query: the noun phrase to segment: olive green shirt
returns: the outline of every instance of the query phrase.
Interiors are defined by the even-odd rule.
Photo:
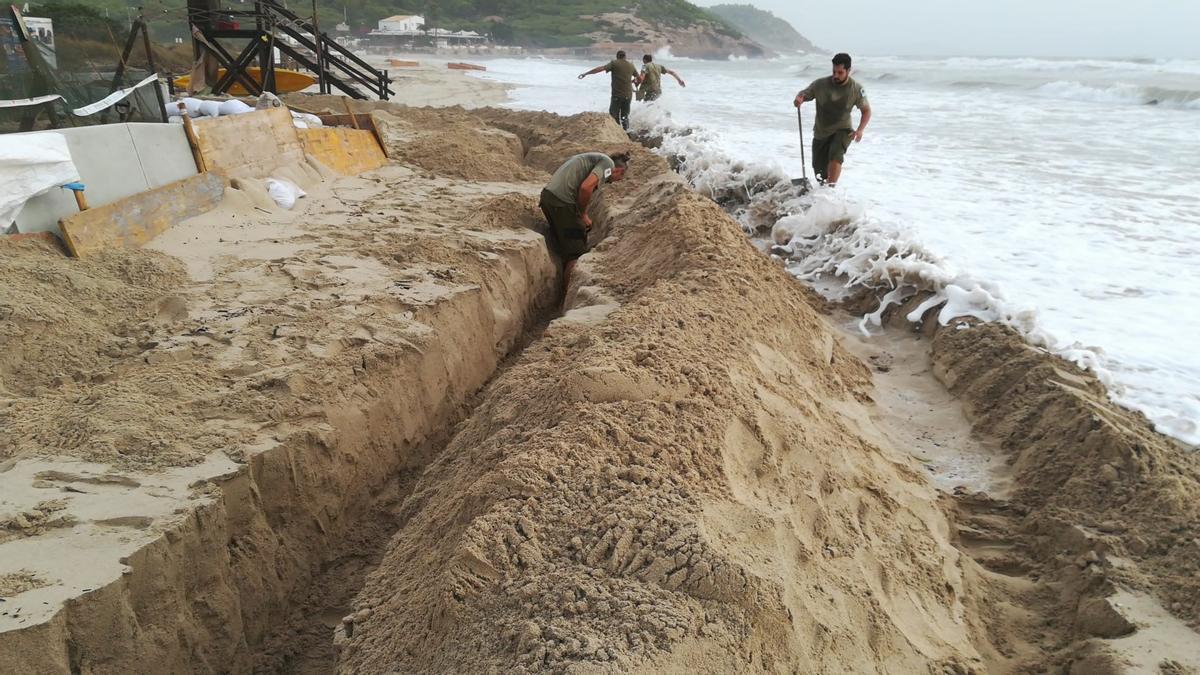
[[[643,66],[642,73],[644,78],[639,88],[642,92],[650,92],[661,93],[661,78],[665,71],[664,67],[658,64],[652,62]]]
[[[605,66],[605,71],[611,73],[612,79],[612,95],[616,97],[633,99],[633,87],[632,80],[637,74],[637,68],[633,63],[625,59],[614,59]]]
[[[813,137],[821,140],[832,135],[838,130],[854,130],[851,120],[851,109],[857,106],[861,112],[870,108],[869,103],[863,88],[851,77],[842,85],[835,84],[832,77],[823,77],[812,82],[803,92],[805,99],[815,101],[816,109],[816,117],[813,127]]]
[[[554,196],[562,200],[565,205],[578,205],[578,196],[580,187],[589,175],[595,175],[598,179],[600,184],[604,184],[611,175],[612,171],[615,167],[615,162],[606,154],[593,152],[575,155],[562,164],[555,172],[546,187]]]

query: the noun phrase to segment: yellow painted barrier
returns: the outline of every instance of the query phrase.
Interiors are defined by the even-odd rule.
[[[209,211],[219,203],[224,195],[226,180],[221,174],[209,172],[197,175],[71,215],[60,220],[59,225],[67,248],[71,255],[81,257],[109,247],[138,248],[180,221]]]
[[[311,155],[337,173],[343,175],[356,175],[379,167],[386,163],[386,158],[374,135],[370,131],[341,127],[318,127],[298,130],[302,146],[306,154]]]
[[[231,176],[267,177],[279,166],[303,163],[303,150],[289,110],[285,108],[270,108],[245,114],[198,120],[193,124],[201,154],[208,169],[219,168]]]

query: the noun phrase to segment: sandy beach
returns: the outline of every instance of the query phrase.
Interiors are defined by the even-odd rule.
[[[925,299],[918,296],[884,314],[887,339],[865,341],[845,327],[879,301],[866,296],[832,307],[753,246],[735,221],[599,112],[570,117],[500,109],[505,88],[435,64],[393,70],[399,96],[393,102],[349,102],[355,112],[370,112],[391,161],[362,175],[337,177],[310,161],[278,168],[309,193],[289,212],[277,208],[250,184],[230,187],[219,208],[173,227],[142,249],[114,249],[81,261],[33,239],[0,245],[0,672],[373,672],[669,672],[1200,673],[1200,460],[1109,399],[1096,378],[994,324],[902,320]],[[628,179],[602,188],[590,211],[595,226],[565,299],[557,297],[561,263],[546,248],[537,195],[561,160],[586,150],[632,152]],[[305,110],[344,112],[340,97],[289,96]]]
[[[395,84],[396,96],[392,98],[392,102],[410,106],[431,106],[436,107],[459,106],[467,108],[477,108],[503,104],[507,98],[507,87],[501,83],[480,79],[462,70],[449,70],[445,64],[454,61],[471,61],[470,57],[465,56],[460,59],[439,55],[419,54],[401,54],[387,57],[367,56],[365,60],[373,66],[387,71]],[[417,65],[395,66],[393,60]]]

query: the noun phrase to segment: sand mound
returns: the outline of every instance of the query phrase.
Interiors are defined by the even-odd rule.
[[[998,439],[1010,454],[1019,485],[1012,501],[1026,509],[1027,528],[1052,538],[1028,543],[1049,559],[1066,551],[1068,560],[1094,549],[1104,579],[1128,587],[1155,591],[1168,609],[1194,628],[1200,627],[1200,457],[1154,431],[1143,416],[1111,404],[1103,387],[1091,374],[1028,344],[1015,332],[997,324],[979,324],[965,330],[940,330],[933,344],[934,363],[940,378],[963,399],[978,429]],[[1137,565],[1109,565],[1108,557],[1137,561]],[[1107,596],[1112,591],[1095,579],[1096,593]]]
[[[493,108],[483,108],[472,112],[476,117],[497,128],[504,129],[519,136],[527,149],[542,145],[552,145],[565,142],[573,142],[591,145],[626,145],[630,143],[628,135],[605,113],[587,112],[565,117],[551,113],[532,111],[517,111]]]
[[[355,101],[351,103],[356,112],[370,112],[390,157],[439,174],[469,180],[504,181],[543,181],[569,156],[584,152],[598,151],[607,153],[631,150],[634,146],[625,132],[606,114],[588,112],[564,118],[551,113],[485,108],[468,111],[461,108],[416,108],[393,103]],[[306,96],[296,100],[300,106],[331,112],[344,112],[341,97]]]
[[[965,672],[979,661],[961,617],[968,591],[935,496],[918,472],[872,439],[861,406],[869,379],[863,366],[840,348],[781,270],[755,252],[717,206],[672,181],[631,181],[602,191],[600,209],[614,235],[581,261],[581,274],[599,280],[624,302],[602,324],[555,323],[487,389],[478,407],[399,509],[400,530],[356,602],[354,623],[340,631],[341,672],[518,672],[583,668],[672,672],[827,672],[860,670],[865,662],[886,663],[897,672]],[[612,206],[629,200],[640,206],[628,212]]]
[[[371,113],[391,158],[417,166],[439,174],[470,180],[491,181],[520,181],[545,179],[544,173],[526,167],[523,162],[524,151],[521,142],[515,135],[500,129],[487,127],[465,114],[449,114],[432,124],[429,112],[419,109],[392,108]]]
[[[513,180],[513,176],[545,181],[544,173],[552,173],[568,157],[577,153],[597,151],[611,153],[639,148],[609,116],[599,113],[583,113],[564,118],[550,113],[484,108],[475,110],[414,108],[388,104],[372,106],[377,124],[392,156],[436,172],[468,179]],[[523,172],[513,164],[513,157],[527,168]]]
[[[64,257],[60,251],[42,244],[24,242],[5,246],[5,264],[0,270],[0,305],[11,310],[10,320],[0,323],[5,348],[0,354],[4,385],[11,396],[0,409],[0,458],[29,454],[68,455],[117,465],[147,467],[197,463],[208,453],[235,446],[241,429],[221,422],[227,414],[214,411],[236,400],[244,412],[256,409],[243,395],[222,399],[216,394],[225,382],[218,370],[192,364],[193,349],[172,343],[173,333],[189,321],[189,306],[182,294],[186,276],[179,261],[153,251],[112,249],[82,261]],[[202,319],[189,326],[201,340],[221,338],[206,335]]]
[[[27,591],[45,586],[46,582],[35,574],[25,571],[20,571],[14,573],[0,574],[0,598],[11,597]]]
[[[464,222],[467,227],[485,230],[489,229],[518,227],[544,233],[548,226],[538,206],[538,199],[524,194],[512,193],[493,198],[483,202],[473,214]]]
[[[140,351],[138,343],[170,302],[166,296],[184,280],[181,264],[165,256],[119,250],[107,251],[84,262],[67,258],[57,248],[44,242],[25,241],[0,243],[3,260],[0,270],[0,387],[0,397],[31,394],[39,389],[102,376],[117,362]]]
[[[607,115],[599,113],[583,113],[567,117],[561,117],[550,113],[523,111],[511,111],[486,108],[472,112],[480,119],[496,127],[512,133],[519,137],[525,149],[524,162],[530,166],[551,173],[569,156],[585,152],[597,151],[609,153],[629,150],[634,146],[624,131]]]

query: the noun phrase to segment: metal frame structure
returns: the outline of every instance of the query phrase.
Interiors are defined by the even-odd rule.
[[[110,88],[111,93],[117,91],[124,83],[124,77],[127,64],[140,35],[146,57],[149,70],[156,75],[161,75],[155,62],[149,34],[149,28],[140,10],[138,16],[131,27]],[[153,88],[159,107],[158,114],[162,122],[168,122],[163,94],[158,81]],[[122,115],[122,121],[126,121],[126,115]]]
[[[254,96],[266,91],[276,93],[274,54],[276,48],[316,75],[319,91],[328,95],[335,88],[355,99],[377,98],[385,101],[395,93],[387,71],[375,69],[351,51],[319,30],[315,15],[302,18],[275,0],[255,0],[253,10],[218,10],[215,0],[188,0],[188,20],[192,28],[194,52],[198,58],[205,50],[213,56],[226,73],[211,86],[214,94],[224,94],[236,81]],[[239,20],[237,27],[221,26],[218,17],[231,17]],[[247,73],[246,69],[256,65],[262,75],[261,84]],[[236,43],[244,40],[239,49]],[[243,23],[254,27],[243,28]]]

